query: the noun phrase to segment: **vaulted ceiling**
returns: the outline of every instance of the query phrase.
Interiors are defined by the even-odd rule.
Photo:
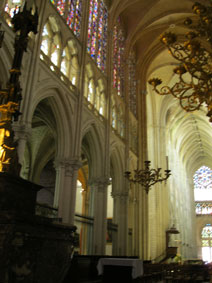
[[[165,31],[171,31],[179,35],[185,33],[185,28],[183,24],[186,17],[193,18],[192,7],[196,1],[190,0],[179,0],[181,1],[167,0],[113,0],[108,1],[113,20],[120,16],[127,33],[127,53],[132,48],[136,49],[137,59],[137,70],[139,74],[138,80],[142,82],[142,88],[149,91],[147,84],[148,79],[152,77],[158,77],[162,79],[165,84],[169,84],[173,79],[172,70],[177,62],[170,56],[168,52],[160,42],[159,35]],[[190,113],[187,113],[179,107],[179,102],[174,99],[166,109],[169,116],[168,125],[173,140],[172,141],[179,153],[182,160],[191,174],[204,164],[212,168],[212,128],[204,109]],[[210,1],[204,0],[199,0],[200,4],[210,5]],[[157,95],[152,93],[150,95]]]

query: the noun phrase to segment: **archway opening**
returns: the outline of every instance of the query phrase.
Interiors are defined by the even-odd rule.
[[[204,226],[201,233],[202,243],[202,257],[203,261],[208,263],[211,262],[212,262],[212,225],[210,224],[206,224],[205,228]]]
[[[196,214],[198,222],[202,223],[202,227],[200,233],[198,233],[198,241],[201,246],[201,250],[202,260],[206,262],[212,262],[212,221],[208,218],[211,217],[212,211],[212,170],[206,166],[201,166],[195,173],[193,177],[194,185],[194,195],[196,210]]]

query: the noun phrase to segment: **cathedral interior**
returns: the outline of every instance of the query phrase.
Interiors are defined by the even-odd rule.
[[[212,103],[204,95],[180,100],[178,95],[182,86],[178,81],[182,76],[177,53],[182,51],[179,47],[173,57],[168,36],[175,34],[182,44],[184,37],[191,29],[190,24],[185,25],[185,19],[192,19],[192,24],[198,26],[198,8],[196,13],[191,9],[196,4],[200,5],[200,17],[202,7],[211,6],[211,1],[201,0],[199,4],[193,0],[179,1],[161,0],[26,0],[27,6],[33,14],[38,13],[38,21],[37,32],[28,32],[28,48],[24,52],[21,64],[20,82],[22,98],[20,102],[20,115],[12,124],[17,144],[18,159],[21,166],[20,173],[21,178],[41,186],[36,198],[36,215],[47,217],[62,224],[76,226],[76,242],[74,253],[80,255],[94,255],[138,257],[140,259],[156,263],[165,259],[169,262],[195,260],[212,261],[212,155],[211,144],[212,140],[211,115]],[[24,8],[25,0],[2,0],[0,4],[0,16],[1,30],[4,34],[0,50],[0,89],[5,89],[9,80],[14,54],[15,33],[12,21],[13,16]],[[195,93],[206,93],[201,85],[203,75],[207,75],[208,97],[211,97],[212,82],[211,77],[204,64],[202,78],[199,74],[201,65],[194,55],[190,63],[198,66],[196,71],[187,75],[186,80],[193,74],[192,85]],[[151,161],[149,175],[144,173],[143,178],[156,178],[156,182],[146,189],[143,181],[135,181],[136,175],[145,171],[144,165],[146,161]],[[207,67],[211,69],[212,59],[211,55],[212,39],[205,39],[203,34],[200,41],[208,57]],[[175,248],[173,258],[166,256],[169,248]],[[197,108],[194,104],[204,96],[203,100]],[[185,62],[183,72],[190,72]],[[212,20],[210,16],[208,25],[212,28]],[[130,177],[126,178],[126,172],[131,172]],[[160,95],[158,89],[164,87]],[[188,44],[183,45],[186,50]]]

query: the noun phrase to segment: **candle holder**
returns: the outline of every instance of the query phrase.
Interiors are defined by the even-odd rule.
[[[144,169],[138,169],[134,170],[134,174],[132,175],[133,174],[129,171],[125,171],[125,176],[130,182],[139,184],[143,187],[147,194],[148,194],[151,187],[152,186],[157,183],[160,182],[166,181],[169,177],[171,174],[171,170],[168,169],[168,160],[167,163],[167,168],[165,171],[164,169],[165,175],[166,176],[162,177],[161,172],[161,168],[154,169],[150,169],[151,161],[144,161],[145,167]]]

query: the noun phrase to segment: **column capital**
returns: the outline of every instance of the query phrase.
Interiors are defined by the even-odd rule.
[[[65,175],[68,176],[72,177],[74,173],[78,171],[78,170],[82,165],[81,161],[77,159],[58,158],[56,158],[54,162],[54,165],[56,169],[63,168],[65,169]]]
[[[93,187],[97,189],[100,192],[104,192],[109,184],[110,184],[110,179],[107,177],[99,177],[95,178],[92,178],[88,181],[88,185]]]
[[[13,129],[15,133],[15,136],[17,140],[22,139],[28,140],[31,135],[32,130],[31,125],[32,124],[26,123],[14,123],[13,125]]]
[[[97,177],[95,178],[88,179],[90,180],[88,182],[89,186],[98,186],[103,185],[105,186],[110,184],[110,178],[106,177]]]
[[[124,200],[128,198],[129,197],[129,193],[127,192],[112,192],[112,194],[111,194],[114,199],[119,199]]]

